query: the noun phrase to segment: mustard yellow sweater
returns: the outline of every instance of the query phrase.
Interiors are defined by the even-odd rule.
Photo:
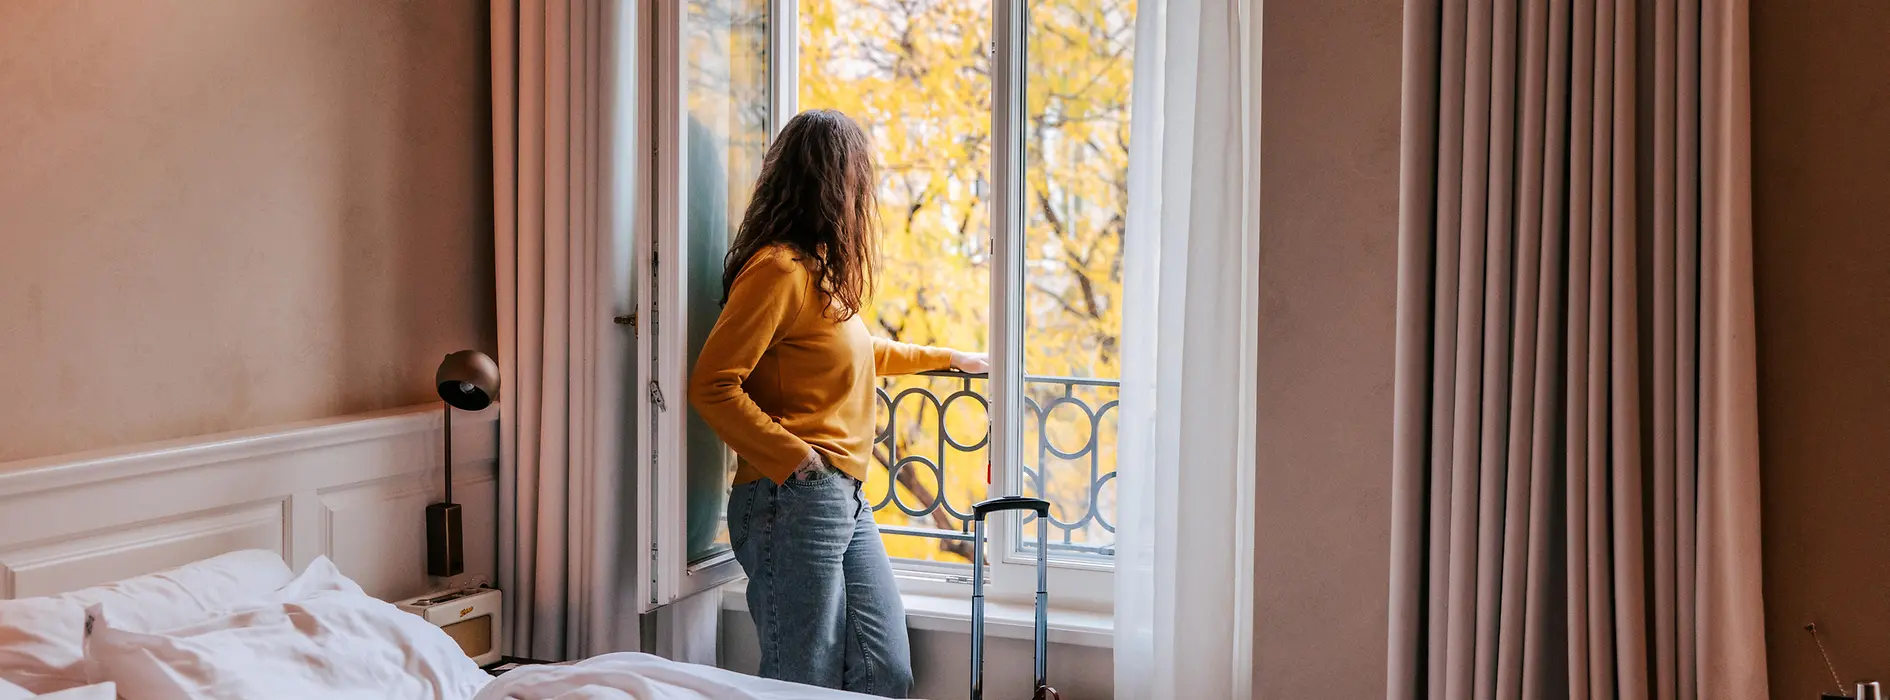
[[[691,377],[690,401],[702,418],[740,458],[734,484],[766,478],[783,482],[814,448],[835,468],[864,482],[875,432],[875,378],[950,367],[951,350],[900,343],[871,336],[858,315],[836,322],[837,313],[822,313],[832,303],[817,288],[809,260],[788,246],[776,245],[755,253],[734,280],[726,304],[704,344]]]

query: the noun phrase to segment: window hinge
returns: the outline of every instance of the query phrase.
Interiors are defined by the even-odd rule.
[[[649,603],[654,606],[658,604],[658,598],[657,589],[659,576],[658,571],[658,564],[660,559],[658,547],[653,541],[650,548],[651,560],[650,575],[649,579],[650,583],[650,594]]]

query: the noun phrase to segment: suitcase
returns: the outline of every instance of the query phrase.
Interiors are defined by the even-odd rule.
[[[983,700],[983,652],[985,612],[984,583],[985,519],[990,513],[1014,510],[1029,510],[1037,514],[1038,547],[1036,561],[1037,586],[1034,620],[1034,700],[1061,700],[1058,692],[1047,684],[1047,547],[1040,545],[1048,541],[1048,504],[1046,500],[1013,495],[984,501],[975,505],[973,514],[974,534],[970,693],[969,700]]]

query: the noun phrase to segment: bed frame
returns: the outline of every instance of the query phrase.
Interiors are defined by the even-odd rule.
[[[0,599],[53,594],[162,570],[230,551],[255,548],[277,552],[297,571],[318,555],[328,556],[371,595],[389,600],[425,593],[437,584],[426,576],[423,508],[441,497],[441,411],[438,404],[81,454],[0,464]],[[496,422],[498,407],[455,417],[455,497],[464,510],[467,574],[491,578],[496,552]]]

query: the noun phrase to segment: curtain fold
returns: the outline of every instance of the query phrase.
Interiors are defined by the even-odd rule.
[[[1766,696],[1758,538],[1756,403],[1752,298],[1746,8],[1740,0],[1412,0],[1406,7],[1397,378],[1394,423],[1394,526],[1388,698],[1762,698]]]
[[[494,237],[501,379],[505,389],[500,428],[499,588],[506,594],[506,640],[512,655],[552,660],[599,653],[634,643],[634,615],[619,615],[619,528],[621,431],[622,382],[627,358],[610,322],[614,304],[627,302],[619,256],[627,246],[618,231],[627,211],[606,195],[621,186],[614,163],[622,157],[610,138],[619,119],[615,64],[620,8],[606,0],[493,0],[491,5],[495,215]]]
[[[1253,430],[1258,288],[1258,229],[1251,202],[1256,196],[1255,4],[1241,0],[1186,2],[1145,0],[1137,9],[1130,145],[1130,202],[1125,236],[1123,370],[1119,447],[1115,652],[1115,697],[1127,699],[1247,697],[1251,692]]]

